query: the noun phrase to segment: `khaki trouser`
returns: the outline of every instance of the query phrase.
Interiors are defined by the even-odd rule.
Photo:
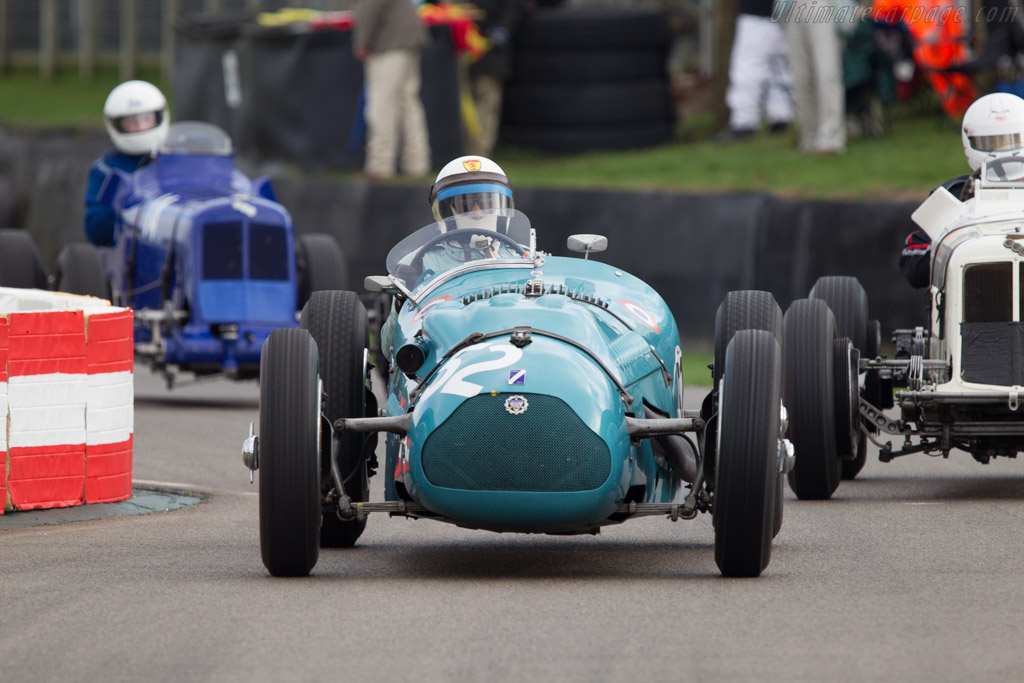
[[[367,174],[380,177],[389,177],[395,174],[400,135],[402,141],[400,170],[411,175],[427,175],[431,167],[430,153],[425,115],[420,96],[420,58],[418,50],[391,50],[368,56],[365,61],[367,142],[364,170]]]
[[[845,150],[845,95],[841,57],[842,45],[833,21],[798,21],[791,15],[784,25],[787,40],[794,87],[794,97],[799,125],[799,147],[803,152],[841,152]]]
[[[503,90],[503,85],[500,78],[488,75],[481,75],[470,78],[470,90],[481,129],[479,137],[467,135],[466,153],[471,155],[488,156],[492,153],[497,141],[499,132]]]

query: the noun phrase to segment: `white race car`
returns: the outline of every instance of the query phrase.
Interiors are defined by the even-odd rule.
[[[1024,447],[1024,314],[1024,157],[1012,156],[987,160],[973,183],[973,197],[963,202],[940,187],[913,213],[913,219],[931,238],[930,315],[926,325],[894,331],[895,359],[879,358],[880,332],[877,321],[868,321],[867,297],[859,282],[853,277],[822,277],[807,299],[794,302],[786,314],[784,347],[787,357],[786,403],[790,420],[790,438],[797,453],[796,467],[790,474],[790,484],[800,498],[829,498],[842,478],[853,478],[864,464],[867,438],[878,444],[882,461],[917,452],[947,457],[953,448],[964,451],[983,464],[995,456],[1015,457]],[[894,405],[899,407],[898,417],[883,412]]]

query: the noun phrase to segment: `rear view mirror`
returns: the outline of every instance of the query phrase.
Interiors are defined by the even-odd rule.
[[[582,252],[587,259],[590,253],[595,253],[603,251],[607,249],[607,239],[604,235],[586,234],[576,234],[569,237],[567,241],[567,246],[569,250],[576,252]]]
[[[367,291],[377,293],[381,292],[390,293],[398,290],[387,276],[367,276],[364,281],[364,287]]]

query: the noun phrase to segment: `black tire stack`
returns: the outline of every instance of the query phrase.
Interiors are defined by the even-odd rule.
[[[617,7],[544,8],[525,17],[516,32],[513,79],[505,88],[501,139],[507,143],[559,153],[575,153],[593,150],[641,148],[666,143],[672,139],[674,120],[666,66],[670,39],[665,14],[658,9]]]

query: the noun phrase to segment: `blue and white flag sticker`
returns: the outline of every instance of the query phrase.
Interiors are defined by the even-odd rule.
[[[526,370],[510,370],[509,374],[508,385],[525,385]]]

